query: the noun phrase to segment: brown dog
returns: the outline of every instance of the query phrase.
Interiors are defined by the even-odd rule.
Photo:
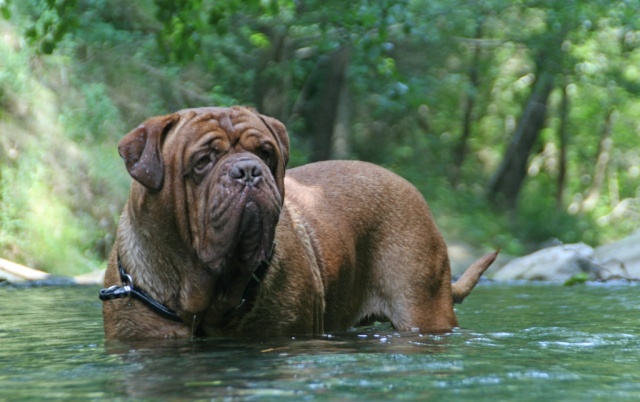
[[[189,109],[150,119],[126,135],[119,144],[120,153],[134,182],[120,221],[117,237],[107,268],[105,285],[110,287],[101,291],[106,338],[134,338],[206,336],[250,336],[315,335],[345,329],[373,319],[388,320],[398,329],[443,332],[457,325],[452,303],[461,302],[496,256],[490,253],[473,264],[452,287],[446,246],[420,193],[404,179],[380,167],[363,162],[341,161],[314,163],[285,172],[290,148],[285,127],[278,121],[242,107]]]

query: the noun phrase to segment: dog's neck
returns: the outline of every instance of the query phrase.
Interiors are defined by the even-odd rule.
[[[249,268],[230,266],[225,270],[227,274],[215,274],[199,260],[193,251],[180,248],[181,241],[176,234],[177,230],[165,227],[160,223],[151,224],[142,217],[131,206],[123,212],[118,234],[119,240],[117,254],[126,270],[133,279],[136,286],[142,289],[155,300],[173,310],[190,326],[194,316],[200,321],[204,318],[209,324],[224,321],[230,311],[241,311],[235,308],[242,304],[247,295],[247,290],[262,278],[255,279],[254,272],[259,266]],[[157,244],[169,244],[176,247],[166,247],[157,250]],[[237,260],[229,264],[240,264]],[[162,241],[158,241],[158,237],[163,237]]]

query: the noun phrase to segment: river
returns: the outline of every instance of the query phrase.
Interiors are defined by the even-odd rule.
[[[436,336],[417,333],[397,333],[385,324],[356,329],[315,339],[287,339],[242,341],[227,339],[205,339],[133,342],[105,342],[102,331],[101,310],[97,287],[69,286],[0,286],[0,400],[212,400],[343,400],[528,401],[640,401],[640,286],[633,284],[590,284],[567,287],[545,283],[517,283],[505,284],[482,282],[457,310],[461,327],[449,334]]]

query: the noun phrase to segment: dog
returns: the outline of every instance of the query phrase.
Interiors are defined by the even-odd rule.
[[[132,180],[129,198],[123,210],[105,275],[105,289],[100,290],[106,339],[146,338],[318,336],[377,320],[389,321],[396,329],[441,333],[459,326],[452,305],[463,301],[498,254],[489,253],[474,263],[456,283],[452,284],[447,247],[419,190],[403,178],[379,166],[359,161],[328,161],[309,164],[285,171],[289,157],[289,138],[283,124],[252,109],[238,106],[229,108],[208,107],[182,110],[165,116],[152,117],[124,136],[117,147]]]

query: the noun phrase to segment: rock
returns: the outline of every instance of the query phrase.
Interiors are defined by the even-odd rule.
[[[550,247],[543,249],[526,256],[515,259],[493,274],[493,279],[500,280],[536,280],[558,282],[563,282],[580,273],[587,273],[595,279],[599,279],[603,268],[593,260],[594,252],[593,248],[583,243]]]
[[[579,274],[587,274],[590,280],[599,280],[603,281],[617,279],[640,280],[640,230],[630,236],[612,243],[601,246],[595,249],[583,243],[556,246],[545,248],[526,256],[515,259],[497,270],[491,270],[489,275],[495,280],[537,280],[559,282],[564,282]]]
[[[104,282],[105,269],[102,269],[94,271],[81,275],[73,277],[74,283],[81,285],[102,285]]]
[[[640,230],[629,236],[609,244],[601,246],[595,249],[593,256],[610,276],[634,279],[640,279]]]

